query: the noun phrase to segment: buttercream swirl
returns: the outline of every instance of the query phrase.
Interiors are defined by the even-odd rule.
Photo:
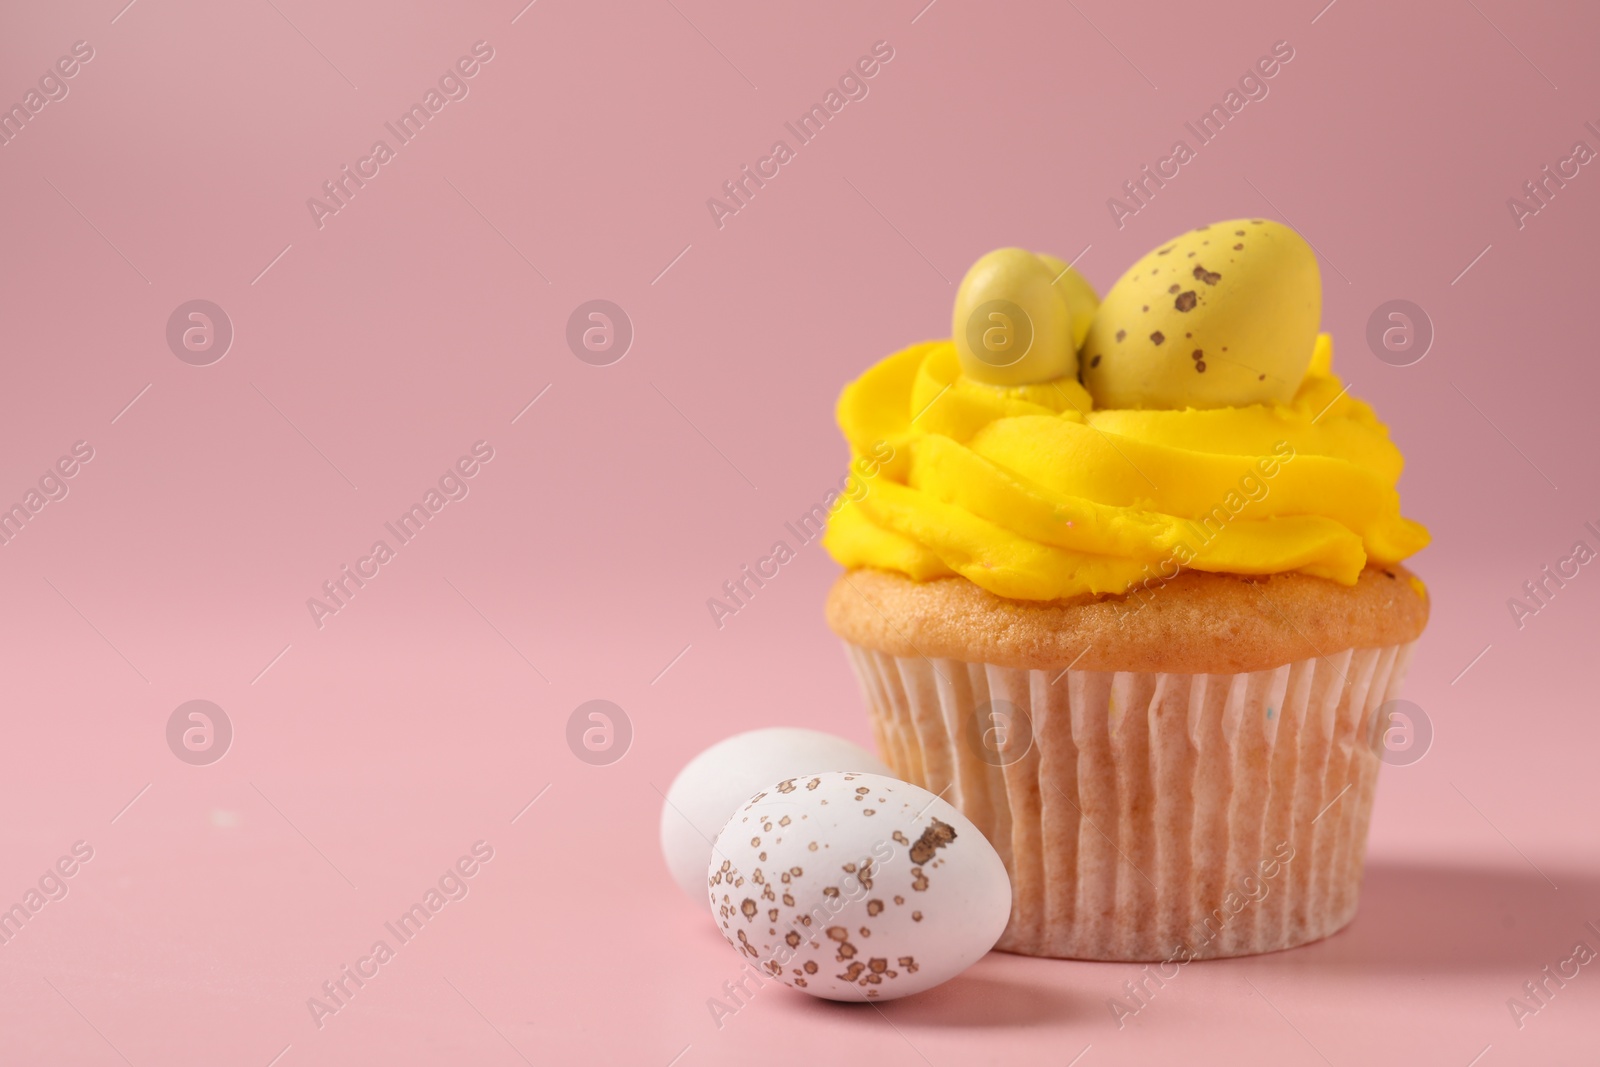
[[[855,459],[894,449],[864,494],[843,504],[830,521],[823,544],[841,565],[898,571],[920,581],[959,574],[995,594],[1020,600],[1051,600],[1086,594],[1123,594],[1139,582],[1172,578],[1182,569],[1244,574],[1305,573],[1352,585],[1365,565],[1398,562],[1427,546],[1428,531],[1400,514],[1396,485],[1404,461],[1370,406],[1350,396],[1331,369],[1332,341],[1322,334],[1304,380],[1290,403],[1201,410],[1094,410],[1088,392],[1074,379],[1002,388],[965,379],[951,341],[917,344],[881,360],[842,392],[836,415]]]

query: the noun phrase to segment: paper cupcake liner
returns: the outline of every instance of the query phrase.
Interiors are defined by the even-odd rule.
[[[870,710],[879,751],[898,775],[950,800],[981,828],[1000,854],[1013,881],[1013,914],[997,949],[1038,956],[1119,961],[1182,961],[1270,952],[1315,941],[1344,927],[1356,911],[1385,717],[1381,707],[1397,695],[1414,643],[1348,651],[1257,672],[1226,674],[1023,670],[947,659],[902,658],[847,644]]]

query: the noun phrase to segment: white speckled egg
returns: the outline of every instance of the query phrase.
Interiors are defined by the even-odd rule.
[[[722,934],[744,959],[762,973],[819,998],[844,1001],[889,1000],[917,993],[947,981],[981,958],[997,942],[1009,919],[1012,887],[998,853],[976,827],[952,805],[920,787],[874,773],[832,772],[786,779],[757,794],[735,813],[718,837],[708,873],[710,906]]]
[[[704,750],[684,767],[668,789],[662,810],[660,827],[661,845],[668,868],[684,892],[697,903],[704,899],[706,865],[713,839],[734,812],[756,792],[782,778],[824,771],[851,770],[888,774],[890,769],[864,748],[838,736],[804,728],[780,727],[749,731],[728,738]]]

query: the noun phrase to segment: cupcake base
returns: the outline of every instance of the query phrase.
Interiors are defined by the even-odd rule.
[[[1013,885],[1013,915],[997,949],[1036,956],[1117,961],[1179,961],[1257,954],[1313,942],[1342,928],[1355,916],[1386,715],[1382,707],[1397,695],[1414,643],[1346,650],[1269,669],[1224,674],[1034,669],[893,654],[846,642],[871,712],[878,749],[898,776],[951,800],[986,834],[1004,860]]]

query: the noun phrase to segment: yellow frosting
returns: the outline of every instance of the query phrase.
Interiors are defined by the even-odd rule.
[[[894,450],[860,498],[846,502],[831,518],[823,544],[843,566],[896,570],[920,581],[959,574],[999,596],[1044,601],[1082,594],[1122,594],[1141,581],[1169,579],[1182,569],[1249,574],[1301,572],[1353,585],[1364,565],[1399,561],[1427,546],[1428,531],[1400,514],[1396,485],[1403,459],[1369,406],[1349,395],[1331,370],[1331,340],[1320,334],[1307,375],[1290,403],[1201,410],[1094,410],[1088,392],[1074,379],[1000,388],[966,379],[951,341],[921,343],[887,357],[845,388],[836,415],[855,458]]]

